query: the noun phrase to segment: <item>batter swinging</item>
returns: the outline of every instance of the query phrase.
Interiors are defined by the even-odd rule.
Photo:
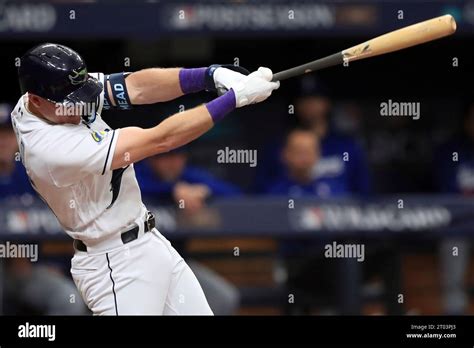
[[[176,68],[164,69],[153,68],[135,72],[105,75],[101,73],[88,73],[84,60],[74,51],[62,45],[46,43],[29,50],[21,59],[19,78],[22,95],[12,113],[12,123],[15,130],[23,163],[34,188],[53,211],[62,227],[74,240],[75,254],[71,263],[71,274],[84,300],[95,315],[129,315],[133,314],[166,315],[211,315],[212,311],[195,276],[181,257],[155,227],[154,216],[144,207],[132,163],[154,155],[172,150],[197,138],[236,108],[263,101],[279,86],[279,82],[271,82],[272,72],[264,67],[248,75],[239,67],[213,65],[207,68],[187,69]],[[101,112],[112,108],[129,109],[134,105],[156,103],[173,99],[185,94],[203,90],[214,91],[218,89],[229,91],[208,103],[174,115],[152,128],[127,127],[113,130],[101,119]]]

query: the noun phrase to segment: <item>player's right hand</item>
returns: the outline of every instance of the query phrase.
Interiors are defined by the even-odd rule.
[[[261,67],[258,70],[253,72],[249,75],[244,77],[241,81],[237,82],[230,86],[235,93],[236,105],[237,108],[244,106],[261,102],[268,98],[274,90],[278,89],[280,85],[279,81],[275,82],[271,82],[273,75],[272,71],[269,68]]]

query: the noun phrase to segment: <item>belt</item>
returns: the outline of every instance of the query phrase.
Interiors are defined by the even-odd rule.
[[[135,240],[138,238],[139,230],[140,230],[139,226],[136,226],[126,231],[121,234],[121,239],[123,244],[126,244]],[[155,217],[153,213],[147,211],[147,217],[144,222],[144,233],[151,231],[155,226]],[[87,252],[87,246],[80,240],[74,239],[74,247],[78,250],[83,252]]]

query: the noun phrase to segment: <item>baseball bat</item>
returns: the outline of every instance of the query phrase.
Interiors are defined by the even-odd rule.
[[[456,30],[456,23],[453,17],[448,14],[421,22],[390,32],[326,57],[295,67],[274,74],[271,81],[279,81],[336,65],[363,59],[396,51],[438,39],[453,34]]]

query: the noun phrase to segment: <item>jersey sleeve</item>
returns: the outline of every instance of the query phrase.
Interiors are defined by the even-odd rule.
[[[63,187],[73,185],[77,183],[87,175],[103,175],[110,170],[120,129],[112,130],[94,131],[86,128],[78,129],[74,126],[69,132],[65,132],[62,136],[58,137],[50,149],[52,155],[48,161],[47,165],[50,177],[56,187]]]

